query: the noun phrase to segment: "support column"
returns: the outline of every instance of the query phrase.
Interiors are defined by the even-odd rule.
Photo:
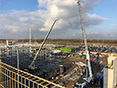
[[[31,46],[31,27],[29,27],[29,48],[30,58],[31,56],[32,51]]]

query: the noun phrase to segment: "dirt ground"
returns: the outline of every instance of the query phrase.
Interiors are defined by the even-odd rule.
[[[105,64],[106,66],[107,62],[107,56],[103,56],[105,57],[101,57],[100,56],[99,61],[103,62],[99,65],[93,64],[93,67],[94,73],[93,77],[96,77],[96,74],[102,70]],[[86,60],[78,58],[74,56],[72,56],[70,57],[62,60],[64,61],[63,65],[66,66],[67,70],[68,70],[73,66],[72,62],[75,61],[73,62],[78,61],[86,62],[84,61]],[[76,81],[72,81],[68,82],[68,84],[64,87],[69,88],[73,88],[74,83],[78,81],[79,80],[74,80]],[[99,86],[97,85],[87,85],[91,87],[89,88],[95,88]],[[97,60],[96,59],[96,61],[97,61]],[[69,70],[69,72],[70,72],[70,71]]]

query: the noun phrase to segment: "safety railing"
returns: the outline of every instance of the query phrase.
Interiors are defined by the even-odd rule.
[[[64,87],[59,85],[44,79],[36,76],[24,71],[20,70],[9,65],[0,61],[0,88],[66,88]]]

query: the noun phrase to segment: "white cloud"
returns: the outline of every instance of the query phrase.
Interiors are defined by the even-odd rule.
[[[34,12],[27,12],[23,10],[24,11],[19,11],[13,10],[8,14],[0,14],[0,19],[1,17],[0,23],[5,29],[6,30],[10,30],[12,32],[23,32],[21,31],[25,32],[29,30],[28,29],[30,26],[34,29],[32,30],[37,30],[42,27],[42,26],[44,23],[44,19],[42,15],[42,14],[39,13],[44,13],[44,11],[39,11],[41,10]]]
[[[98,32],[91,32],[87,33],[88,35],[95,34],[101,34]]]
[[[48,13],[48,17],[45,22],[43,26],[40,30],[41,31],[47,31],[49,29],[50,25],[52,22],[52,21],[54,18],[58,18],[59,19],[57,23],[57,26],[54,27],[57,29],[62,29],[60,30],[66,29],[64,30],[73,29],[77,29],[77,28],[80,24],[80,20],[79,11],[77,3],[77,0],[48,0],[50,1],[46,0],[48,1],[42,0],[38,0],[39,4],[39,6],[42,5],[46,8],[47,8]],[[108,19],[95,15],[97,14],[92,14],[94,15],[87,13],[91,10],[93,10],[94,6],[97,5],[100,0],[82,0],[81,3],[82,10],[83,14],[85,27],[89,27],[101,24],[103,21],[108,20]]]
[[[14,33],[18,32],[19,26],[16,26],[6,25],[5,28],[10,30],[11,32],[11,29],[13,33]]]
[[[71,31],[73,29],[77,29],[79,28],[81,24],[80,23],[80,18],[79,11],[77,3],[77,0],[38,0],[39,5],[38,6],[39,10],[30,12],[26,12],[25,10],[17,11],[19,10],[13,10],[8,14],[0,14],[0,24],[4,27],[0,30],[3,30],[5,28],[6,31],[4,32],[8,31],[10,33],[27,32],[29,27],[31,26],[32,28],[32,30],[43,32],[49,30],[49,29],[53,22],[56,17],[58,20],[55,25],[54,30],[58,30],[57,29],[64,32],[69,32],[69,30]],[[83,18],[85,27],[86,28],[97,25],[101,24],[103,21],[108,20],[108,19],[98,16],[95,14],[89,14],[88,12],[92,10],[93,10],[94,6],[96,6],[100,0],[81,0],[81,5],[83,14]],[[48,10],[43,10],[43,8],[45,8]]]
[[[76,35],[76,37],[80,35],[78,34],[73,33],[73,34],[71,35],[75,37]]]
[[[111,26],[116,26],[116,24],[111,24]]]
[[[112,31],[114,32],[107,32],[103,33],[99,32],[94,32],[86,33],[88,38],[91,39],[116,39],[117,38],[117,34],[116,31]]]

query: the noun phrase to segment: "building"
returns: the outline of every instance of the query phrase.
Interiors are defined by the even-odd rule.
[[[117,84],[117,68],[116,70],[117,64],[117,57],[109,56],[108,59],[108,67],[107,65],[104,69],[103,78],[103,88],[115,88],[115,87]]]

